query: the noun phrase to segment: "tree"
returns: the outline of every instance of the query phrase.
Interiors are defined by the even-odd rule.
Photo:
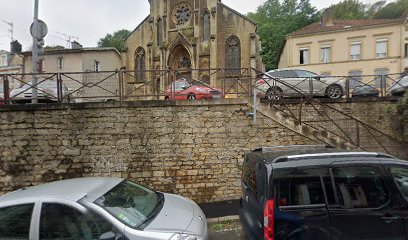
[[[333,19],[362,19],[366,18],[366,5],[361,2],[358,0],[345,0],[337,4],[330,6],[330,9],[332,16]]]
[[[408,13],[408,0],[398,0],[390,3],[378,10],[373,16],[374,18],[381,19],[393,19],[401,17],[404,14]]]
[[[249,13],[248,17],[258,23],[258,34],[262,42],[262,56],[267,70],[277,68],[280,51],[283,46],[286,35],[308,25],[316,20],[316,8],[312,7],[309,0],[286,0],[281,2],[280,0],[268,0],[258,8],[255,13]]]
[[[114,47],[119,51],[125,51],[125,42],[126,38],[130,35],[131,32],[129,30],[123,29],[118,31],[117,31],[112,34],[108,34],[103,38],[101,38],[98,42],[98,47]]]

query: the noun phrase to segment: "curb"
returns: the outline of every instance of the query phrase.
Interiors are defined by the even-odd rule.
[[[239,220],[239,216],[238,215],[234,215],[232,216],[228,216],[216,218],[211,218],[207,219],[207,223],[209,224],[218,223],[229,220]]]

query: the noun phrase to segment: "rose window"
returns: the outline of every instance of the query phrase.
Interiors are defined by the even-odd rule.
[[[179,25],[182,25],[188,23],[191,18],[192,13],[189,5],[185,3],[178,5],[174,10],[174,18],[175,22]]]

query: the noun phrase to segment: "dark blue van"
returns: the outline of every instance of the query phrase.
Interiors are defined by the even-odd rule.
[[[246,154],[243,166],[242,179],[242,193],[240,213],[240,218],[248,240],[359,240],[363,239],[378,240],[385,240],[408,239],[408,162],[397,159],[389,155],[381,153],[359,152],[340,152],[335,149],[322,146],[287,146],[283,147],[261,148]]]

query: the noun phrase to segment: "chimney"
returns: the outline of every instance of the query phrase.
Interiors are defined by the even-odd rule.
[[[13,53],[18,53],[22,52],[22,45],[16,40],[10,43],[10,52]]]
[[[71,49],[81,49],[83,46],[79,43],[77,41],[73,41],[72,43],[71,41]]]
[[[328,26],[333,26],[334,24],[332,9],[331,8],[327,8],[324,12],[321,20],[321,25],[323,26],[330,27]]]

